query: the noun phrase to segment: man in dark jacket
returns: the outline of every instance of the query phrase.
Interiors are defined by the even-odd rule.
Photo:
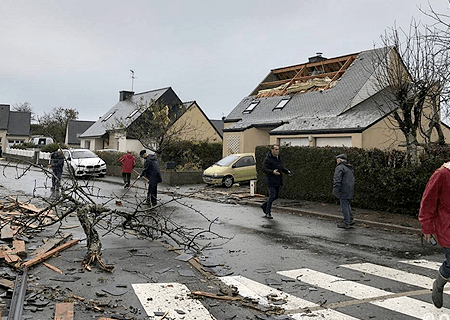
[[[279,145],[272,145],[270,151],[266,157],[264,161],[264,171],[266,175],[266,182],[268,187],[269,195],[268,199],[264,202],[261,206],[266,218],[273,219],[271,212],[272,202],[277,199],[279,195],[280,188],[282,185],[282,173],[290,174],[290,171],[282,166],[281,160],[279,156]]]
[[[148,187],[147,198],[143,204],[157,206],[157,187],[158,183],[162,182],[159,163],[155,155],[153,154],[147,154],[146,150],[140,150],[140,157],[144,158],[145,160],[144,164],[144,168],[139,178],[144,176],[148,179],[148,183],[149,183]]]
[[[64,156],[62,150],[57,150],[51,154],[51,167],[53,172],[52,179],[52,185],[51,190],[59,190],[60,186],[60,182],[61,180],[64,162]]]
[[[337,163],[334,174],[333,183],[333,193],[336,197],[340,199],[340,209],[343,215],[343,221],[336,225],[341,228],[349,229],[354,224],[351,209],[350,200],[353,199],[354,193],[354,187],[355,181],[354,176],[353,169],[352,165],[347,162],[347,157],[345,154],[339,154],[336,158]]]

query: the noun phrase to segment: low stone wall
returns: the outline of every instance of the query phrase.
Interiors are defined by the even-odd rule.
[[[172,186],[190,184],[199,184],[203,183],[202,178],[202,171],[192,171],[180,172],[169,170],[162,170],[161,172],[163,183]],[[121,171],[121,166],[116,166],[108,165],[106,173],[107,175],[118,176],[122,176]],[[142,172],[142,168],[136,168],[132,174],[132,178],[135,179]]]

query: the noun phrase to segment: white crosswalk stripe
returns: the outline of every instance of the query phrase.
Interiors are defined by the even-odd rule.
[[[434,262],[422,259],[417,259],[419,260],[409,260],[399,261],[403,263],[421,267],[430,269],[435,270],[437,271],[442,263],[443,262]]]
[[[279,290],[270,287],[249,279],[241,276],[229,276],[220,278],[224,283],[231,286],[232,285],[237,287],[241,296],[247,297],[255,300],[264,305],[270,305],[268,298],[270,296],[275,295],[275,300],[287,302],[286,303],[278,306],[288,311],[304,308],[316,307],[319,305],[294,296]],[[313,315],[322,316],[326,319],[343,320],[356,320],[358,319],[336,311],[328,309],[329,310],[320,310],[314,313]],[[291,316],[296,319],[301,319],[304,314],[298,313]],[[310,317],[311,313],[307,316]]]
[[[145,283],[143,284],[132,284],[135,293],[140,301],[148,316],[153,316],[157,315],[164,316],[168,319],[185,319],[208,320],[213,320],[215,319],[203,305],[198,300],[187,297],[190,292],[185,285],[178,283]]]
[[[342,265],[342,267],[365,273],[390,279],[396,281],[401,282],[420,287],[425,288],[431,288],[434,280],[428,277],[399,270],[369,263],[361,263],[359,264],[354,264]]]
[[[237,287],[240,296],[252,299],[263,306],[275,306],[282,309],[293,319],[297,320],[318,317],[322,319],[343,320],[358,320],[348,307],[356,305],[369,307],[371,305],[386,309],[387,315],[391,312],[400,313],[415,319],[450,319],[450,309],[446,308],[437,309],[431,302],[419,300],[413,297],[431,295],[431,289],[434,279],[417,273],[409,272],[371,263],[342,264],[339,269],[339,275],[333,275],[306,268],[276,272],[282,276],[297,280],[301,283],[328,291],[335,295],[332,303],[327,304],[328,309],[314,302],[306,300],[242,276],[228,276],[219,278],[226,284]],[[148,316],[162,315],[171,319],[182,319],[215,320],[214,316],[197,300],[189,297],[190,290],[184,285],[179,283],[147,283],[143,284],[131,284]],[[353,275],[357,272],[378,277],[382,281],[394,281],[398,283],[397,288],[403,288],[403,284],[425,289],[395,293],[380,289],[358,281],[358,275],[347,279],[340,274]],[[437,270],[441,263],[428,261],[423,260],[405,260],[400,263],[416,266],[415,270],[422,268]],[[337,293],[344,296],[336,302]],[[339,311],[333,310],[339,307]],[[449,298],[445,296],[444,301]]]
[[[345,279],[316,271],[306,268],[300,269],[276,272],[289,278],[298,279],[303,282],[356,299],[373,299],[370,303],[375,305],[381,307],[413,317],[422,319],[428,314],[442,315],[443,316],[450,315],[450,309],[443,308],[438,310],[432,304],[408,297],[400,297],[388,298],[393,293],[352,281],[348,281]]]

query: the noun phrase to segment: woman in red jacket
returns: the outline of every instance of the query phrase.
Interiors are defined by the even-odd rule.
[[[443,289],[445,285],[450,279],[450,162],[447,162],[434,172],[427,184],[421,201],[421,205],[419,215],[419,221],[422,226],[422,232],[428,241],[433,242],[433,237],[442,247],[447,259],[441,265],[436,279],[433,284],[432,299],[435,306],[440,309],[443,305]]]
[[[117,161],[122,163],[122,170],[121,170],[123,178],[124,184],[124,188],[126,188],[130,186],[131,174],[136,163],[135,157],[129,152],[127,152],[127,153],[120,157]]]

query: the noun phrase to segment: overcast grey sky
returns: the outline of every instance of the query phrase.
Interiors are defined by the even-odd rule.
[[[395,23],[398,27],[408,28],[412,17],[422,21],[428,20],[416,7],[428,8],[428,0],[315,0],[311,1],[295,0],[203,0],[130,0],[126,1],[108,0],[0,0],[0,103],[11,105],[28,101],[38,117],[56,107],[72,108],[78,110],[80,120],[96,120],[117,102],[120,90],[131,90],[131,68],[135,71],[134,91],[138,93],[170,86],[183,101],[195,100],[210,119],[218,119],[229,114],[233,108],[259,84],[271,69],[307,62],[308,58],[318,52],[329,58],[370,49],[380,43],[380,35]],[[448,0],[429,0],[438,12],[449,13]]]

